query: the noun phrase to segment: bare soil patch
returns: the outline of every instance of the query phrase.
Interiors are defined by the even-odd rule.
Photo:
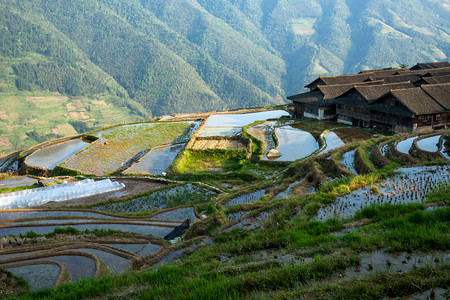
[[[117,178],[110,180],[125,184],[125,188],[118,191],[105,193],[100,194],[66,201],[62,202],[48,203],[42,206],[45,207],[61,207],[84,206],[91,205],[100,203],[111,200],[115,200],[127,197],[151,190],[154,190],[162,188],[166,186],[166,184],[155,182],[145,178]],[[98,180],[105,179],[103,178],[99,178]]]
[[[106,107],[109,105],[103,100],[92,100],[92,104],[99,106]]]
[[[10,148],[12,145],[9,140],[9,139],[5,137],[0,135],[0,149],[5,148]]]
[[[9,272],[8,272],[4,270],[0,269],[0,297],[2,298],[8,295],[10,295],[18,292],[19,284],[15,277]]]
[[[244,144],[237,140],[218,139],[216,140],[196,140],[192,146],[192,149],[197,149],[201,150],[208,149],[215,149],[219,148],[224,149],[238,149],[243,148],[246,146]]]
[[[83,112],[70,112],[68,113],[69,117],[70,117],[74,119],[79,119],[86,120],[90,118],[90,117]]]
[[[339,137],[345,143],[349,143],[363,141],[367,140],[372,138],[374,136],[370,133],[362,130],[351,128],[343,128],[339,129],[333,130]]]
[[[0,119],[7,120],[9,119],[9,115],[5,112],[6,111],[0,110]]]
[[[371,222],[371,220],[369,219],[361,219],[356,221],[344,224],[344,227],[347,228],[358,227],[370,224]]]
[[[64,96],[47,96],[35,97],[27,96],[26,99],[27,101],[34,102],[44,102],[62,100],[68,100],[68,97]]]

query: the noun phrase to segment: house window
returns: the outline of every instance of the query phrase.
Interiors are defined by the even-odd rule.
[[[310,113],[316,115],[318,115],[318,110],[317,108],[313,108],[307,107],[305,110],[305,112]]]

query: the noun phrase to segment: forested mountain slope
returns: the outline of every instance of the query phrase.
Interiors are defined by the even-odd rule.
[[[115,107],[125,107],[127,118],[134,119],[171,113],[200,111],[266,105],[282,103],[285,96],[301,91],[305,83],[319,75],[354,73],[361,69],[394,66],[404,63],[412,65],[418,62],[447,60],[450,47],[450,0],[444,0],[250,0],[76,0],[0,0],[0,95],[18,94],[37,96],[51,92],[71,97],[100,98]],[[42,127],[40,134],[48,134]]]

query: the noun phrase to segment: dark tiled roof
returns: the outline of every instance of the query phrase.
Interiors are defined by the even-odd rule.
[[[372,80],[383,80],[385,84],[393,83],[406,82],[408,81],[414,84],[415,83],[419,81],[421,79],[419,75],[417,74],[404,74],[400,75],[384,76],[379,76],[376,74],[377,76],[375,77],[371,77]]]
[[[316,92],[307,92],[295,95],[286,98],[292,101],[307,104],[321,106],[319,107],[331,106],[334,104],[333,99],[324,99],[324,95],[319,91],[314,91]]]
[[[402,70],[404,69],[398,68],[386,68],[382,69],[366,70],[362,70],[358,73],[361,74],[374,73],[376,77],[387,76],[391,76],[395,74],[397,72]]]
[[[446,83],[444,84],[426,85],[422,85],[422,89],[430,96],[446,109],[450,111],[450,83]]]
[[[334,85],[351,84],[360,83],[369,80],[371,75],[373,76],[373,73],[366,73],[362,74],[345,75],[333,76],[321,76],[309,84],[304,87],[309,87],[314,84],[321,81],[326,85]]]
[[[319,85],[317,89],[313,91],[299,94],[287,97],[287,99],[298,102],[305,103],[311,103],[321,101],[320,103],[326,103],[326,105],[330,105],[334,101],[329,101],[325,102],[325,100],[331,100],[341,95],[349,90],[356,85],[371,85],[382,84],[384,80],[379,80],[377,81],[371,81],[354,84],[353,83],[349,84],[337,85]]]
[[[441,106],[427,94],[419,87],[417,88],[403,89],[397,90],[393,90],[389,92],[391,94],[408,108],[412,112],[417,115],[431,114],[440,113],[444,112],[444,108]]]
[[[450,65],[446,60],[445,62],[441,62],[423,63],[419,63],[409,69],[411,70],[428,69],[441,68],[446,67],[450,67]]]
[[[371,81],[358,83],[354,84],[354,83],[338,85],[320,85],[318,86],[318,90],[324,95],[324,99],[330,99],[335,98],[340,96],[354,87],[354,86],[379,85],[383,83],[383,80],[378,80],[376,81]]]
[[[450,75],[442,75],[444,76],[439,76],[423,77],[422,80],[427,84],[437,84],[450,83]]]
[[[450,75],[450,67],[448,67],[444,68],[430,69],[426,70],[427,71],[424,75],[425,77],[432,76],[437,76]]]
[[[362,85],[356,86],[341,96],[344,97],[348,97],[349,93],[353,90],[357,91],[366,101],[373,101],[387,93],[391,90],[396,89],[404,89],[415,88],[410,82],[403,82],[401,83],[384,84],[376,85]]]

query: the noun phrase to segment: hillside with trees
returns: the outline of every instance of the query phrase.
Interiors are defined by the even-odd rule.
[[[215,1],[197,0],[120,0],[43,1],[12,0],[0,2],[0,97],[20,96],[39,96],[51,93],[71,97],[82,97],[96,101],[100,98],[115,107],[125,108],[128,121],[171,113],[203,111],[280,104],[286,96],[302,91],[304,84],[320,75],[349,74],[362,69],[414,64],[419,61],[443,61],[448,59],[450,46],[449,1],[389,0],[340,0],[336,1],[324,0],[219,0]],[[42,137],[51,132],[51,128],[43,127],[38,133]],[[6,119],[1,116],[9,113],[7,108],[0,108],[0,123]],[[72,118],[72,122],[84,120]],[[101,116],[98,122],[105,123]]]

